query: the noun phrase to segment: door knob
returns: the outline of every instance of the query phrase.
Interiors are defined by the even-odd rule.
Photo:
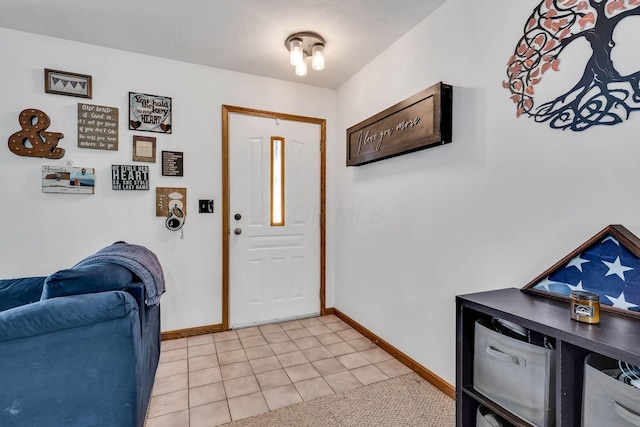
[[[234,234],[236,235],[240,235],[242,232],[241,228],[235,228],[234,230]]]

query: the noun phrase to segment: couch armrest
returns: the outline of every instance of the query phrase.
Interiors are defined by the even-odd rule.
[[[120,265],[107,262],[102,262],[58,271],[45,278],[41,299],[44,300],[59,297],[89,293],[95,293],[116,290],[124,290],[134,278],[133,273],[127,268]]]
[[[124,291],[107,292],[55,298],[8,310],[0,314],[0,427],[92,426],[109,427],[142,427],[144,414],[148,400],[143,400],[140,384],[144,381],[141,363],[147,356],[143,351],[137,305],[133,297]]]
[[[91,294],[77,295],[55,298],[17,307],[0,312],[0,342],[40,335],[62,330],[69,329],[125,317],[132,311],[138,312],[138,306],[134,298],[126,292],[118,291]]]
[[[9,309],[34,302],[39,301],[42,291],[44,282],[47,277],[29,277],[12,279],[0,280],[0,312]]]

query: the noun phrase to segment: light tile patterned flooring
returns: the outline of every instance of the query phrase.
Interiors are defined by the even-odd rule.
[[[274,410],[289,405],[336,393],[409,373],[411,370],[334,315],[317,317],[173,340],[163,341],[160,359],[148,412],[147,427],[212,427]]]

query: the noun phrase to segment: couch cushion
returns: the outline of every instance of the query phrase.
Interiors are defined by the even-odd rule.
[[[1,311],[38,301],[42,293],[43,285],[46,277],[32,277],[13,279],[0,280],[0,311]]]
[[[130,270],[123,266],[111,263],[103,262],[70,269],[61,270],[47,277],[42,291],[41,300],[58,297],[72,295],[125,289],[133,280],[133,275]]]

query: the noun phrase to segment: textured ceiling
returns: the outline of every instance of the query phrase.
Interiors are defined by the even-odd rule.
[[[0,0],[0,27],[23,31],[240,72],[335,89],[421,21],[446,0],[101,0]],[[288,63],[288,52],[283,42],[289,35],[301,31],[312,31],[321,34],[326,40],[326,68],[322,72],[310,69],[306,77],[297,77]]]

